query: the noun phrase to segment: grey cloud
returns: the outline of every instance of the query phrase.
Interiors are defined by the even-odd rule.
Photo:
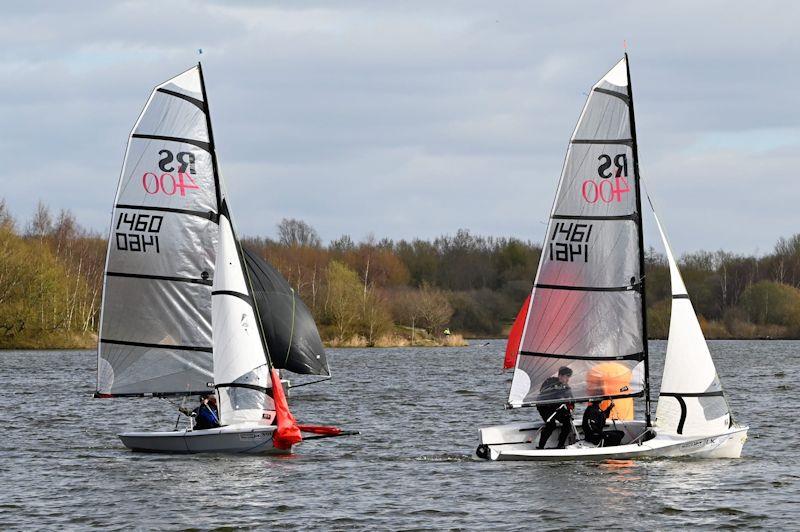
[[[621,55],[623,38],[630,44],[642,168],[677,251],[724,248],[744,252],[769,249],[777,238],[798,231],[794,206],[799,200],[795,178],[797,138],[780,147],[755,149],[755,136],[799,127],[796,99],[798,43],[794,33],[800,7],[787,3],[689,2],[658,4],[635,2],[559,3],[503,2],[157,2],[26,3],[7,6],[0,29],[0,117],[5,129],[0,141],[0,193],[19,217],[28,218],[40,198],[55,208],[70,207],[92,228],[105,230],[128,133],[151,88],[196,61],[201,47],[216,137],[239,228],[245,234],[270,234],[281,217],[301,217],[316,226],[325,240],[347,232],[357,238],[369,233],[396,238],[431,237],[466,226],[476,232],[541,240],[569,136],[589,88]],[[707,142],[732,133],[742,140],[736,149]]]

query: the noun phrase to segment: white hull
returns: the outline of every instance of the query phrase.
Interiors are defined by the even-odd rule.
[[[273,447],[272,435],[276,427],[260,425],[235,425],[205,430],[185,430],[162,432],[131,432],[119,434],[120,438],[126,447],[134,451],[147,452],[176,453],[235,453],[258,454],[290,454],[292,449],[277,449]]]
[[[626,433],[620,446],[598,447],[583,442],[580,427],[576,427],[572,440],[578,442],[561,449],[556,448],[560,427],[553,432],[544,449],[537,449],[542,422],[509,424],[479,429],[480,443],[477,453],[479,457],[491,460],[529,460],[533,461],[552,460],[594,460],[689,456],[699,458],[739,458],[747,436],[748,427],[735,426],[719,434],[698,436],[689,436],[661,433],[654,429],[655,436],[650,438],[641,437],[646,425],[641,421],[616,422],[616,427]],[[615,429],[610,423],[606,429]]]

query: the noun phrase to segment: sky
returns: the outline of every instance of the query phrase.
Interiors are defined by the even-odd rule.
[[[800,232],[800,37],[800,4],[792,2],[668,2],[302,1],[278,2],[151,1],[0,2],[0,195],[23,227],[41,200],[53,210],[70,209],[85,227],[106,233],[128,134],[153,87],[202,60],[219,160],[240,234],[274,237],[281,218],[300,218],[315,227],[325,243],[347,233],[356,241],[371,235],[395,239],[432,238],[466,228],[477,234],[514,237],[541,243],[569,138],[591,85],[629,51],[641,172],[676,253],[721,249],[746,254],[771,252],[777,239]],[[645,245],[660,246],[652,221],[646,221]]]

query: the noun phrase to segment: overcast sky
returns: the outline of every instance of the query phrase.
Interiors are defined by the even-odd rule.
[[[151,2],[2,2],[0,24],[0,194],[23,225],[41,200],[54,209],[70,208],[85,226],[106,232],[128,134],[153,86],[202,60],[220,162],[232,200],[233,213],[241,234],[272,236],[281,217],[300,218],[315,226],[325,242],[346,233],[354,237],[429,238],[465,227],[476,233],[541,241],[569,138],[590,87],[621,57],[627,40],[636,110],[641,170],[677,253],[721,249],[745,253],[769,253],[777,238],[800,232],[800,36],[800,4],[792,2],[420,2],[224,2],[159,0]],[[647,243],[660,247],[649,223]]]

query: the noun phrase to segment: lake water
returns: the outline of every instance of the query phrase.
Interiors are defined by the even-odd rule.
[[[503,410],[509,375],[499,373],[504,341],[476,342],[465,348],[339,349],[329,353],[335,379],[325,384],[294,389],[290,403],[299,422],[335,423],[362,432],[361,436],[306,442],[290,457],[203,455],[151,455],[128,452],[116,437],[119,431],[169,429],[175,424],[174,408],[162,399],[93,399],[95,353],[90,351],[0,351],[4,433],[0,441],[0,528],[205,529],[233,526],[275,529],[411,529],[574,530],[588,528],[664,529],[680,527],[722,528],[743,527],[796,528],[800,517],[800,467],[797,410],[800,405],[797,378],[800,373],[800,341],[709,342],[737,420],[752,427],[741,460],[660,459],[598,463],[492,463],[473,458],[478,426],[536,418],[535,409]],[[652,364],[656,391],[666,343],[651,342]]]

